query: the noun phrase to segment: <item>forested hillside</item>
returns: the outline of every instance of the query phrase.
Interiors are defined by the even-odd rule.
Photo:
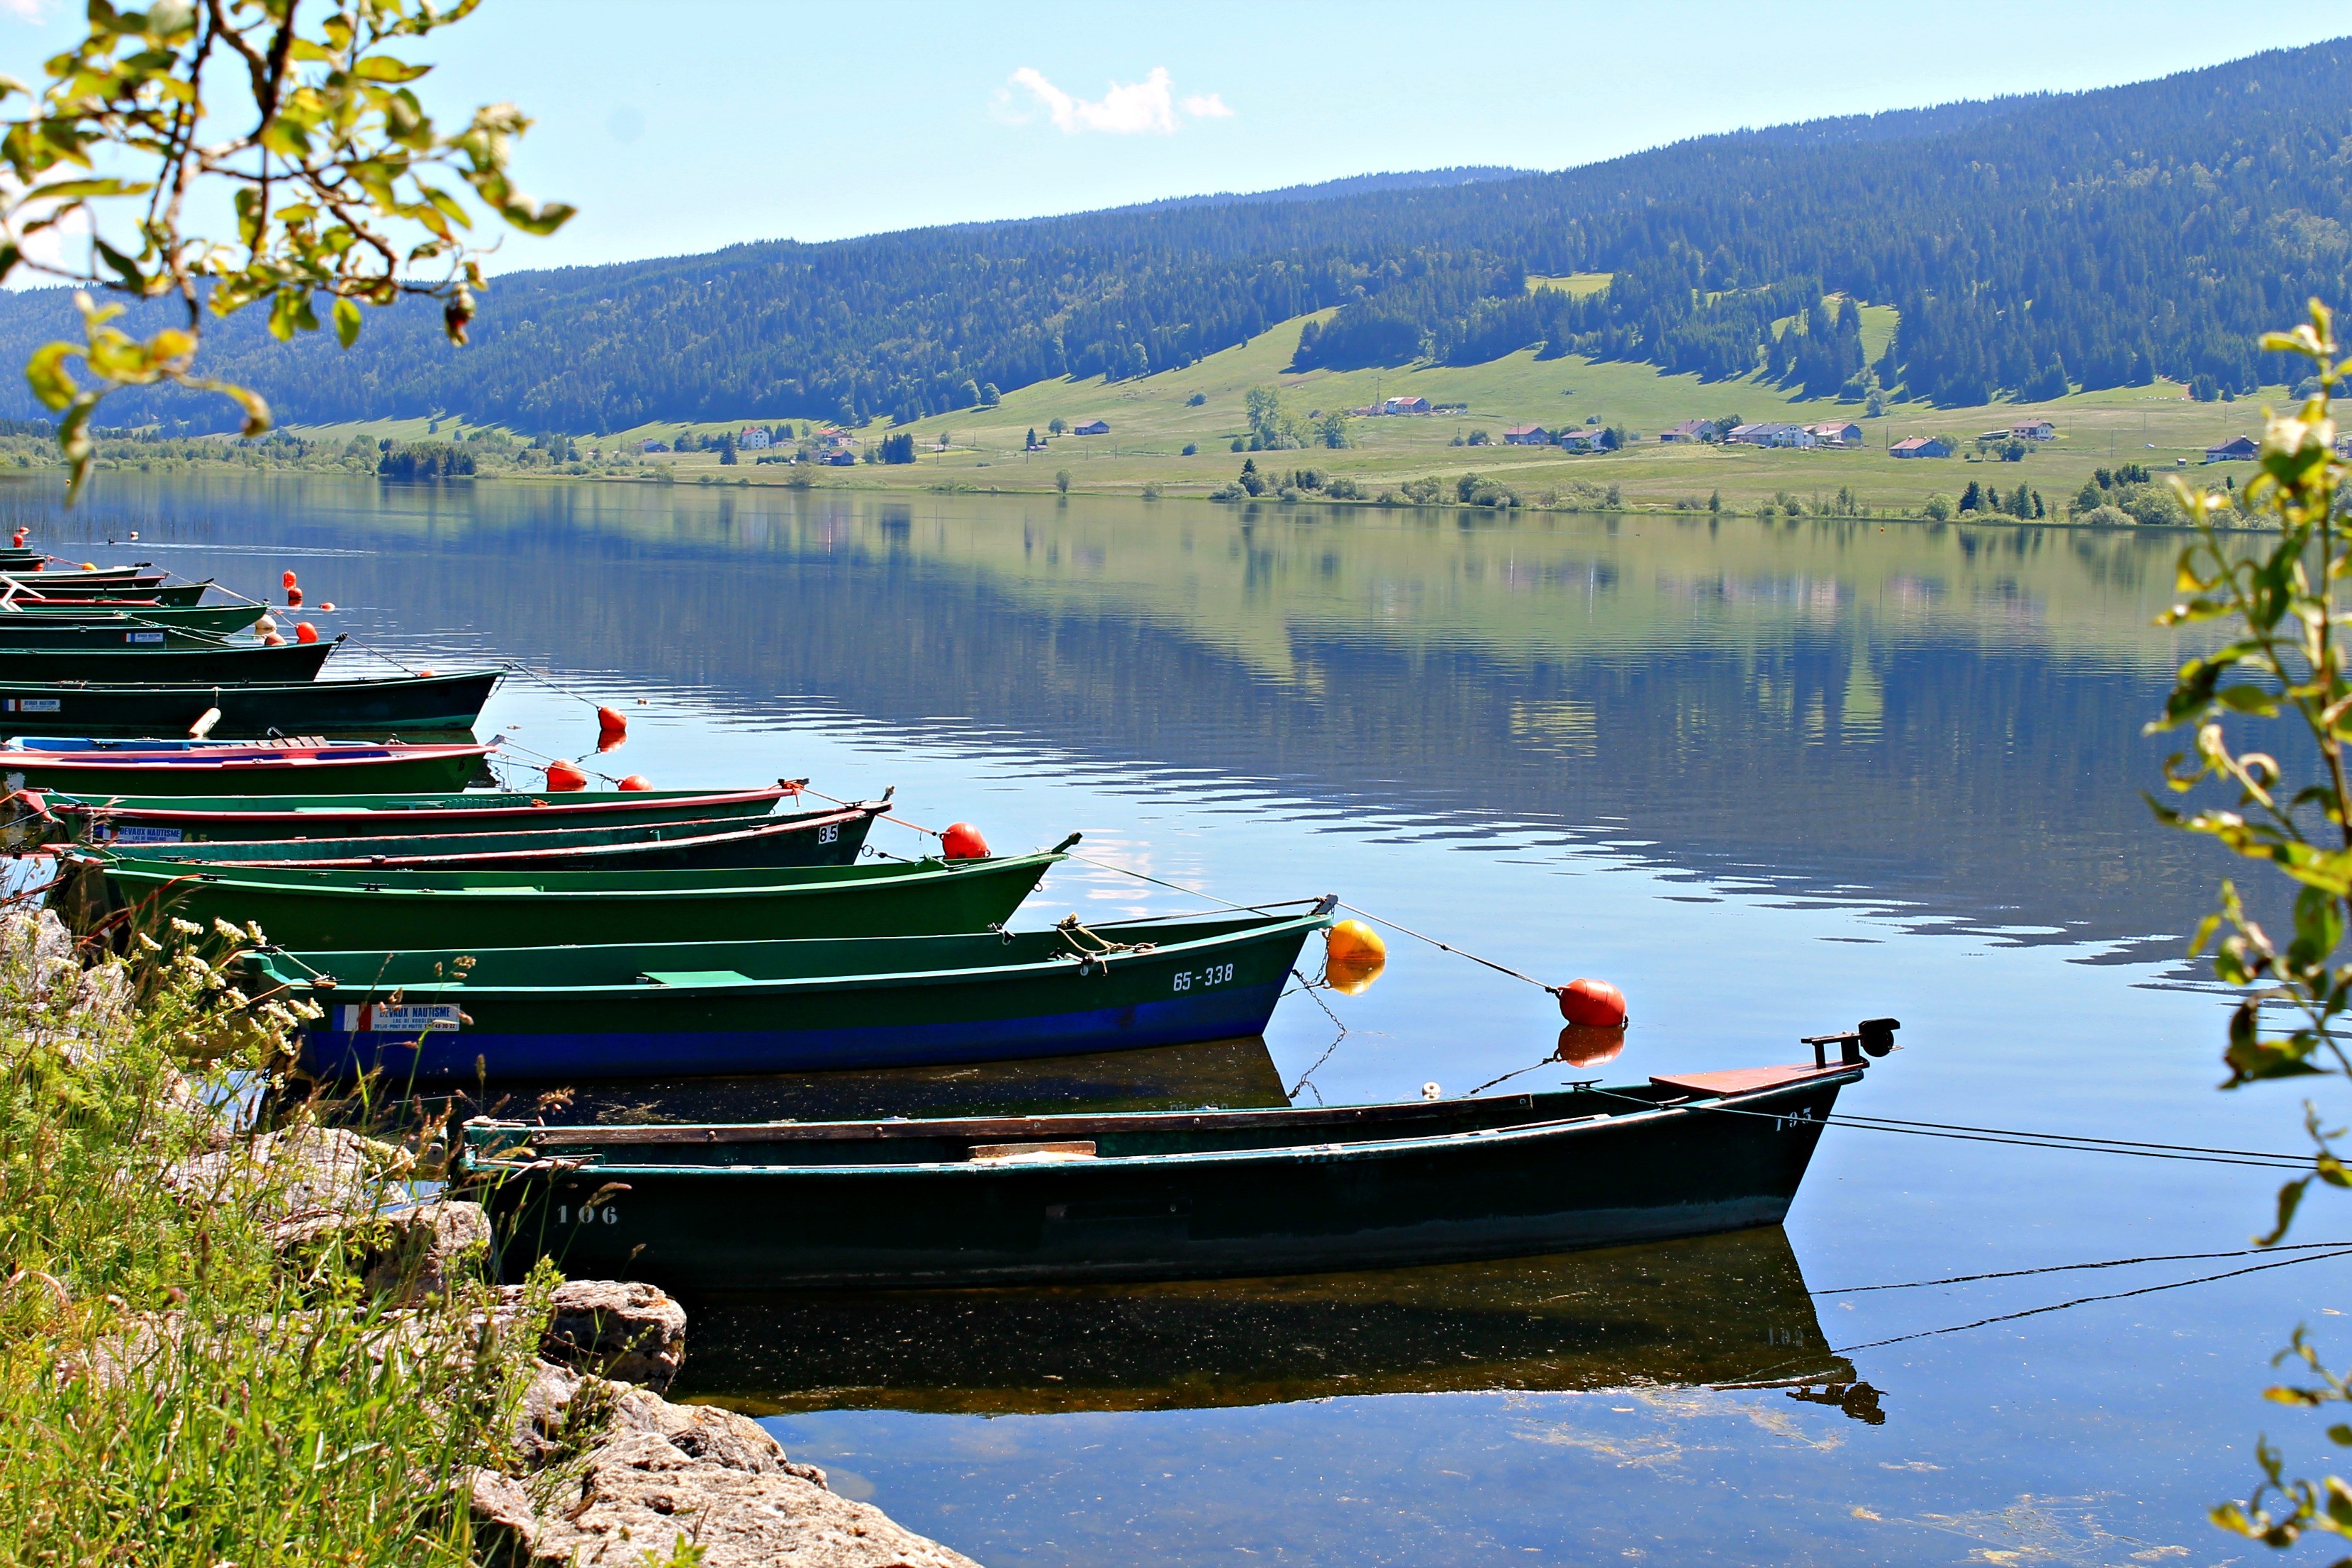
[[[2352,254],[2352,41],[2337,41],[2119,89],[1874,115],[1706,138],[1562,173],[1171,204],[1080,216],[917,230],[819,245],[753,243],[699,257],[504,276],[484,300],[472,347],[452,351],[425,310],[375,316],[349,353],[320,333],[287,353],[267,340],[257,310],[215,328],[205,368],[261,388],[287,419],[315,422],[447,411],[529,431],[614,429],[656,418],[924,416],[1057,375],[1133,377],[1184,364],[1307,311],[1341,308],[1299,346],[1298,366],[1483,361],[1528,345],[1726,377],[1758,367],[1819,395],[1879,386],[1948,405],[2174,377],[2242,389],[2261,379],[2253,335],[2295,317],[2310,294],[2344,301]],[[52,290],[0,300],[0,352],[16,361],[71,323],[62,295]],[[1824,290],[1900,308],[1900,330],[1883,359],[1865,367],[1853,313],[1820,306]],[[170,393],[121,396],[107,416],[223,418],[218,409]],[[1574,297],[1525,280],[1580,272],[1615,275],[1606,290]],[[36,411],[15,385],[3,414]]]

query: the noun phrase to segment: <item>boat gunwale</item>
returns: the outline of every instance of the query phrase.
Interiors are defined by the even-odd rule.
[[[19,688],[95,695],[145,694],[170,696],[207,691],[223,691],[239,695],[258,695],[285,690],[310,692],[385,688],[409,689],[484,679],[503,679],[511,672],[502,668],[422,675],[367,676],[341,679],[243,681],[160,681],[17,680],[5,679],[5,668],[0,668],[0,691]]]
[[[595,799],[583,800],[548,791],[555,797],[539,802],[530,791],[481,792],[533,796],[533,805],[403,807],[322,808],[312,810],[259,808],[237,811],[204,810],[165,805],[122,805],[123,795],[104,797],[62,791],[44,792],[50,810],[66,815],[98,816],[113,814],[196,822],[221,821],[243,822],[276,818],[324,821],[339,818],[479,816],[514,813],[528,816],[552,811],[578,812],[625,809],[629,796],[640,796],[650,807],[697,805],[739,805],[764,795],[771,803],[801,795],[801,789],[780,784],[750,790],[712,792],[678,791],[594,792]],[[168,801],[177,796],[142,796],[134,798]],[[373,792],[395,799],[404,792]],[[406,792],[422,795],[435,792]]]
[[[478,860],[509,860],[524,854],[548,859],[592,855],[645,853],[772,837],[881,816],[889,808],[882,803],[866,803],[855,809],[790,816],[704,819],[751,825],[722,832],[610,843],[566,845],[550,848],[520,847],[402,857],[389,852],[363,858],[346,855],[302,858],[240,860],[234,856],[170,855],[194,847],[246,850],[256,845],[415,844],[419,839],[452,837],[410,834],[362,838],[226,839],[153,845],[124,845],[113,840],[101,845],[50,846],[52,851],[71,848],[89,852],[112,862],[195,867],[311,868],[402,869],[390,862],[403,858],[427,859],[436,865]],[[551,831],[605,832],[615,828],[689,826],[693,823],[650,823]]]
[[[526,1162],[478,1157],[473,1129],[457,1162],[468,1173],[506,1177],[576,1174],[583,1177],[771,1175],[933,1176],[951,1173],[994,1176],[1014,1172],[1061,1173],[1088,1169],[1129,1169],[1208,1163],[1329,1162],[1548,1139],[1605,1127],[1636,1126],[1710,1112],[1742,1111],[1750,1104],[1829,1085],[1841,1089],[1864,1079],[1864,1064],[1836,1064],[1825,1068],[1806,1068],[1804,1077],[1746,1090],[1565,1118],[1455,1131],[1330,1143],[1313,1142],[1143,1154],[1084,1156],[1051,1161],[975,1160],[801,1164],[621,1163],[561,1153],[539,1154]],[[1164,1121],[1128,1129],[1106,1123],[1158,1117],[1192,1118],[1200,1112],[1135,1112],[1114,1118],[1067,1117],[1097,1131],[1191,1131]],[[934,1123],[912,1121],[875,1124],[890,1136],[922,1135]],[[544,1135],[571,1130],[498,1122],[479,1133],[510,1131]],[[1503,1103],[1533,1096],[1494,1096],[1441,1103],[1460,1106]],[[1270,1108],[1262,1111],[1224,1112],[1227,1117],[1279,1117],[1285,1112]],[[1401,1101],[1362,1108],[1421,1110],[1425,1102]],[[783,1124],[759,1129],[772,1132],[787,1127],[860,1124]],[[545,1141],[554,1149],[572,1148],[559,1136]],[[1281,1124],[1234,1121],[1234,1126]],[[932,1132],[932,1136],[969,1137],[972,1134]]]
[[[1155,946],[1148,953],[1095,954],[1073,952],[1037,961],[959,968],[762,979],[747,975],[737,981],[715,980],[683,985],[639,980],[625,984],[550,985],[481,985],[463,980],[422,982],[341,981],[328,990],[335,1005],[343,1005],[343,991],[397,992],[404,998],[528,1000],[552,996],[590,999],[621,996],[678,999],[708,994],[731,997],[814,990],[854,990],[887,986],[931,986],[976,980],[1038,978],[1088,960],[1109,966],[1105,958],[1143,963],[1206,947],[1328,927],[1328,914],[1276,918],[1238,930]],[[283,974],[268,962],[276,953],[299,961],[332,955],[272,947],[256,951],[249,958],[250,971],[283,985],[319,994],[310,980]],[[876,942],[981,939],[986,932],[899,936],[770,940]],[[529,952],[577,952],[589,943],[496,950],[504,957]],[[632,943],[609,945],[637,947],[704,944]],[[422,959],[431,954],[415,952],[405,955]],[[382,950],[344,950],[373,953]]]
[[[349,870],[355,876],[383,874],[435,875],[431,868],[360,867],[347,868],[242,862],[217,872],[195,868],[214,862],[165,860],[134,857],[110,858],[74,845],[65,858],[97,865],[105,875],[148,879],[170,886],[193,879],[210,889],[285,895],[382,899],[387,895],[439,900],[499,895],[534,900],[545,898],[616,900],[771,898],[787,894],[818,895],[870,888],[898,889],[996,870],[1024,869],[1041,859],[1049,868],[1068,857],[1051,849],[961,861],[930,859],[902,862],[904,871],[888,865],[797,868],[750,868],[732,872],[741,876],[782,876],[806,870],[863,870],[873,874],[871,881],[848,879],[797,885],[776,882],[659,888],[548,889],[525,885],[447,888],[284,883],[230,874],[256,870]],[[625,868],[576,872],[518,868],[510,874],[596,877],[643,875],[683,877],[728,872],[728,868],[641,871]],[[698,843],[715,836],[656,841],[660,844]]]

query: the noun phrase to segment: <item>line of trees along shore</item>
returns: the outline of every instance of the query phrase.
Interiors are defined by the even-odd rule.
[[[2352,43],[2334,42],[2097,93],[2021,98],[1705,138],[1560,174],[1290,200],[1235,201],[919,230],[819,245],[772,242],[680,258],[512,275],[494,280],[461,361],[429,309],[394,309],[350,352],[317,336],[279,346],[256,320],[219,322],[206,337],[213,369],[258,386],[290,418],[319,422],[447,411],[521,429],[617,430],[658,418],[917,418],[981,403],[987,393],[1065,375],[1124,379],[1181,367],[1303,314],[1338,308],[1299,343],[1297,367],[1482,362],[1529,345],[1722,378],[1759,367],[1816,396],[1875,384],[1950,405],[2174,377],[2241,389],[2284,373],[2262,363],[2252,339],[2310,297],[2347,297],[2352,101],[2341,92]],[[63,297],[45,290],[0,300],[0,352],[24,354],[67,317]],[[1825,292],[1899,307],[1900,329],[1884,356],[1864,365],[1858,319],[1821,300]],[[110,419],[189,412],[186,395],[162,389],[124,394]],[[1527,280],[1581,272],[1613,275],[1606,289],[1577,295]]]

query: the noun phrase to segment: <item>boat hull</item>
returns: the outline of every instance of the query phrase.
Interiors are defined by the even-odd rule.
[[[31,647],[0,640],[0,681],[93,680],[109,683],[296,681],[314,679],[341,638],[329,642],[277,646],[223,646],[208,640],[194,646],[168,647],[161,640],[128,645],[118,633],[110,643],[89,640],[57,647]]]
[[[360,734],[371,737],[394,732],[469,732],[502,675],[496,670],[456,674],[325,682],[172,684],[155,683],[0,682],[0,731],[32,735],[163,736],[184,734],[210,708],[221,714],[208,733],[212,739],[257,738],[272,734]]]
[[[110,908],[127,908],[142,929],[171,914],[209,928],[216,918],[241,927],[254,921],[277,943],[302,949],[492,948],[609,942],[616,933],[657,932],[667,942],[761,941],[980,931],[1009,920],[1060,856],[1045,854],[952,863],[928,862],[748,872],[404,872],[382,870],[206,871],[122,862],[98,864]]]
[[[971,1158],[974,1138],[937,1138],[933,1160],[898,1164],[746,1163],[656,1163],[610,1149],[574,1170],[527,1170],[493,1184],[487,1196],[510,1274],[546,1256],[577,1277],[618,1270],[680,1290],[868,1289],[1286,1274],[1536,1255],[1775,1225],[1788,1213],[1839,1089],[1862,1071],[1833,1067],[1769,1089],[1621,1115],[1603,1106],[1536,1124],[1315,1143],[1032,1163]],[[564,1130],[522,1129],[538,1155],[575,1159],[589,1146]],[[1087,1117],[1026,1118],[1030,1139],[1086,1137]],[[909,1143],[925,1139],[918,1122],[899,1130]]]
[[[595,949],[510,950],[484,958],[465,984],[394,984],[406,972],[454,971],[458,953],[296,952],[271,973],[284,981],[316,973],[370,977],[366,984],[291,988],[328,1009],[303,1038],[303,1067],[316,1077],[341,1080],[376,1071],[395,1086],[507,1080],[696,1076],[989,1062],[1180,1044],[1262,1033],[1307,934],[1326,923],[1320,916],[1244,922],[1097,966],[1030,952],[1055,933],[1031,933],[1000,963],[997,937],[904,937],[765,944],[696,943],[622,949],[617,969]],[[407,1008],[443,1006],[449,1011],[427,1028],[415,1011],[381,1015],[375,998],[396,992]],[[492,959],[506,960],[506,973],[551,972],[540,984],[507,984]],[[781,958],[803,969],[792,978],[761,978],[762,964]],[[563,971],[595,971],[595,984],[564,984]],[[619,972],[642,964],[635,984],[608,983]],[[804,965],[831,963],[848,972],[807,973]]]
[[[0,639],[48,627],[118,627],[126,621],[135,627],[160,628],[215,639],[250,627],[267,613],[267,606],[257,604],[225,605],[148,605],[113,606],[99,604],[19,604],[10,610],[0,610]]]
[[[46,804],[55,824],[20,818],[10,824],[14,843],[37,837],[104,846],[114,841],[163,845],[417,834],[432,837],[702,821],[761,818],[797,790],[781,785],[751,791],[587,791],[556,795],[484,791],[450,794],[290,795],[257,800],[245,796],[126,797],[50,797]]]

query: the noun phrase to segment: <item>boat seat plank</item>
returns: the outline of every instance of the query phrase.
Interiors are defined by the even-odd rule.
[[[641,977],[648,984],[664,985],[694,986],[719,984],[750,983],[753,978],[735,969],[674,971],[647,971]]]
[[[1726,1096],[1762,1090],[1851,1071],[1849,1067],[1839,1062],[1822,1068],[1807,1063],[1672,1075],[1653,1075],[1650,1082],[1658,1087],[1700,1094]]]

